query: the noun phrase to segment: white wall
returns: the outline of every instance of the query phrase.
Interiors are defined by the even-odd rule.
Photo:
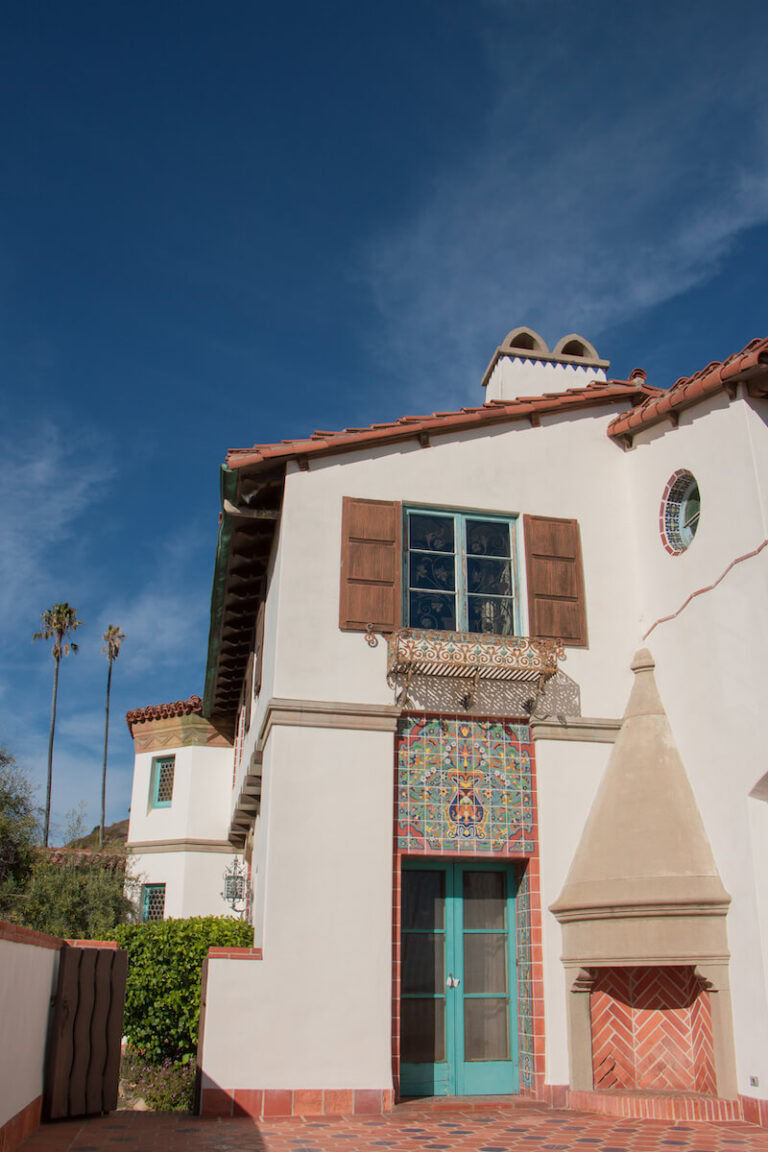
[[[222,897],[225,867],[231,863],[235,854],[234,849],[231,853],[182,851],[176,852],[149,852],[132,854],[129,858],[130,875],[140,884],[166,884],[164,918],[180,918],[210,915],[232,915],[232,910]],[[137,893],[139,912],[141,912],[141,894]]]
[[[200,839],[226,840],[229,827],[232,768],[232,748],[186,746],[136,754],[135,760],[128,843],[196,838]],[[169,807],[152,808],[150,796],[151,768],[153,759],[175,755],[175,770],[172,802]]]
[[[546,1063],[545,1082],[560,1085],[569,1083],[565,975],[562,963],[562,928],[548,908],[560,894],[592,803],[612,749],[612,744],[562,741],[538,739],[535,744],[539,828],[545,1015]]]
[[[732,900],[727,920],[739,1090],[747,1095],[768,1095],[768,1008],[763,949],[760,934],[760,893],[756,885],[753,855],[755,820],[750,825],[750,792],[766,771],[763,655],[768,641],[768,549],[734,566],[717,586],[683,605],[691,593],[715,583],[734,559],[754,550],[765,538],[766,480],[768,476],[768,432],[761,416],[745,403],[719,395],[682,416],[676,431],[666,424],[642,433],[626,460],[632,473],[643,630],[682,607],[675,619],[655,625],[646,642],[656,661],[657,683],[711,843],[718,869]],[[679,556],[669,556],[659,541],[658,508],[667,479],[679,468],[688,468],[700,482],[701,522],[690,548]],[[749,1076],[758,1076],[760,1087],[749,1086]]]
[[[3,1040],[0,1044],[0,1127],[35,1100],[42,1095],[45,1052],[51,996],[55,993],[58,971],[59,953],[57,949],[0,939],[0,1018]]]
[[[263,961],[210,961],[202,1065],[206,1085],[227,1088],[391,1088],[391,943],[393,762],[391,733],[301,728],[274,728],[265,755],[263,814],[272,827],[259,877],[260,907],[264,910]]]

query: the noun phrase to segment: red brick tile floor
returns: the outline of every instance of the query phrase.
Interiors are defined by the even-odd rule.
[[[550,1110],[541,1105],[522,1102],[502,1107],[473,1102],[464,1107],[424,1107],[417,1102],[403,1104],[381,1117],[319,1117],[275,1119],[256,1124],[246,1119],[205,1120],[185,1114],[120,1112],[103,1117],[43,1125],[20,1144],[20,1152],[538,1152],[689,1152],[768,1152],[768,1130],[742,1122],[673,1122],[630,1120],[571,1111]]]

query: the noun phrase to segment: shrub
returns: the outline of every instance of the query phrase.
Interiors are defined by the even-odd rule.
[[[17,922],[40,931],[65,938],[84,939],[113,939],[116,926],[129,920],[134,915],[134,907],[125,892],[124,869],[112,867],[98,856],[64,850],[45,853],[41,849],[34,865],[16,917]]]
[[[248,947],[253,943],[253,929],[250,924],[228,917],[199,917],[118,926],[111,935],[129,953],[124,1032],[131,1046],[150,1064],[160,1067],[165,1060],[173,1064],[194,1064],[197,1048],[202,964],[210,946]]]
[[[132,1097],[137,1096],[144,1100],[151,1110],[164,1111],[191,1111],[194,1104],[195,1068],[194,1063],[175,1064],[165,1059],[159,1066],[146,1063],[139,1053],[129,1047],[124,1050],[121,1065],[121,1077]]]

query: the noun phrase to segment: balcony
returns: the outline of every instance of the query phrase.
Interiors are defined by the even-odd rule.
[[[396,677],[427,676],[452,677],[468,679],[525,682],[543,684],[557,672],[559,659],[564,659],[565,654],[561,641],[491,634],[403,628],[392,633],[388,640],[387,678],[392,684]]]

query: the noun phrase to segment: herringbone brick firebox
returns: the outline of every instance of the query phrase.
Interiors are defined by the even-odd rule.
[[[629,1089],[660,1092],[692,1092],[716,1094],[716,1085],[710,1000],[692,966],[597,968],[590,998],[594,1089]]]

